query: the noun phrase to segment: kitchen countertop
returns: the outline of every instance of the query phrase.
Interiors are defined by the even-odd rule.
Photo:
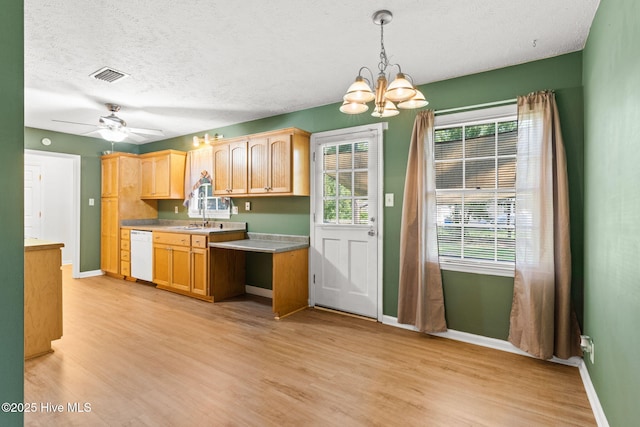
[[[24,238],[24,251],[44,250],[64,247],[63,243],[39,239],[29,238]]]
[[[254,252],[273,253],[278,253],[292,251],[309,247],[309,236],[286,235],[262,233],[247,233],[247,234],[248,239],[219,242],[212,242],[208,245],[213,248],[228,249]]]
[[[218,234],[232,232],[245,231],[247,226],[245,222],[213,221],[208,221],[208,228],[191,227],[190,225],[197,221],[182,221],[160,220],[153,219],[149,220],[124,220],[120,223],[122,229],[150,231],[157,231],[173,233],[208,235],[212,233]]]

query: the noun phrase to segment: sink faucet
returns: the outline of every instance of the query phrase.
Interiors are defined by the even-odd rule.
[[[205,228],[207,223],[205,215],[206,215],[206,193],[205,191],[201,191],[200,193],[199,191],[198,199],[201,204],[202,212],[202,228]]]

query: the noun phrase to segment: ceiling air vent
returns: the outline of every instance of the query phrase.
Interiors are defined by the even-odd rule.
[[[116,81],[120,80],[129,76],[129,74],[124,73],[108,67],[104,67],[89,75],[96,79],[112,83]]]

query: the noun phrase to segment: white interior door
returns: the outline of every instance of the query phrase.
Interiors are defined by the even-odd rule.
[[[42,196],[41,187],[41,166],[38,164],[25,164],[24,171],[24,238],[41,238],[41,224],[42,220],[41,209]]]
[[[25,237],[34,237],[64,243],[62,250],[62,264],[73,263],[73,277],[80,277],[80,247],[79,243],[80,229],[80,156],[67,154],[34,150],[25,150],[24,174],[25,178],[25,213],[24,217],[25,227]],[[98,209],[94,205],[88,203],[87,210]]]
[[[379,201],[381,194],[381,159],[382,125],[379,129],[362,127],[317,134],[313,136],[314,160],[313,186],[314,184],[311,253],[311,285],[312,305],[322,306],[374,318],[381,318],[381,251],[381,223]]]

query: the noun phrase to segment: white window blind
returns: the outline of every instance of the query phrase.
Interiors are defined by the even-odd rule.
[[[468,121],[440,126],[436,126],[434,138],[438,243],[442,269],[447,269],[498,274],[495,270],[505,270],[501,273],[512,274],[515,257],[515,186],[517,131],[517,121],[514,115],[504,117],[493,117],[489,119]],[[455,264],[459,268],[447,268]]]

